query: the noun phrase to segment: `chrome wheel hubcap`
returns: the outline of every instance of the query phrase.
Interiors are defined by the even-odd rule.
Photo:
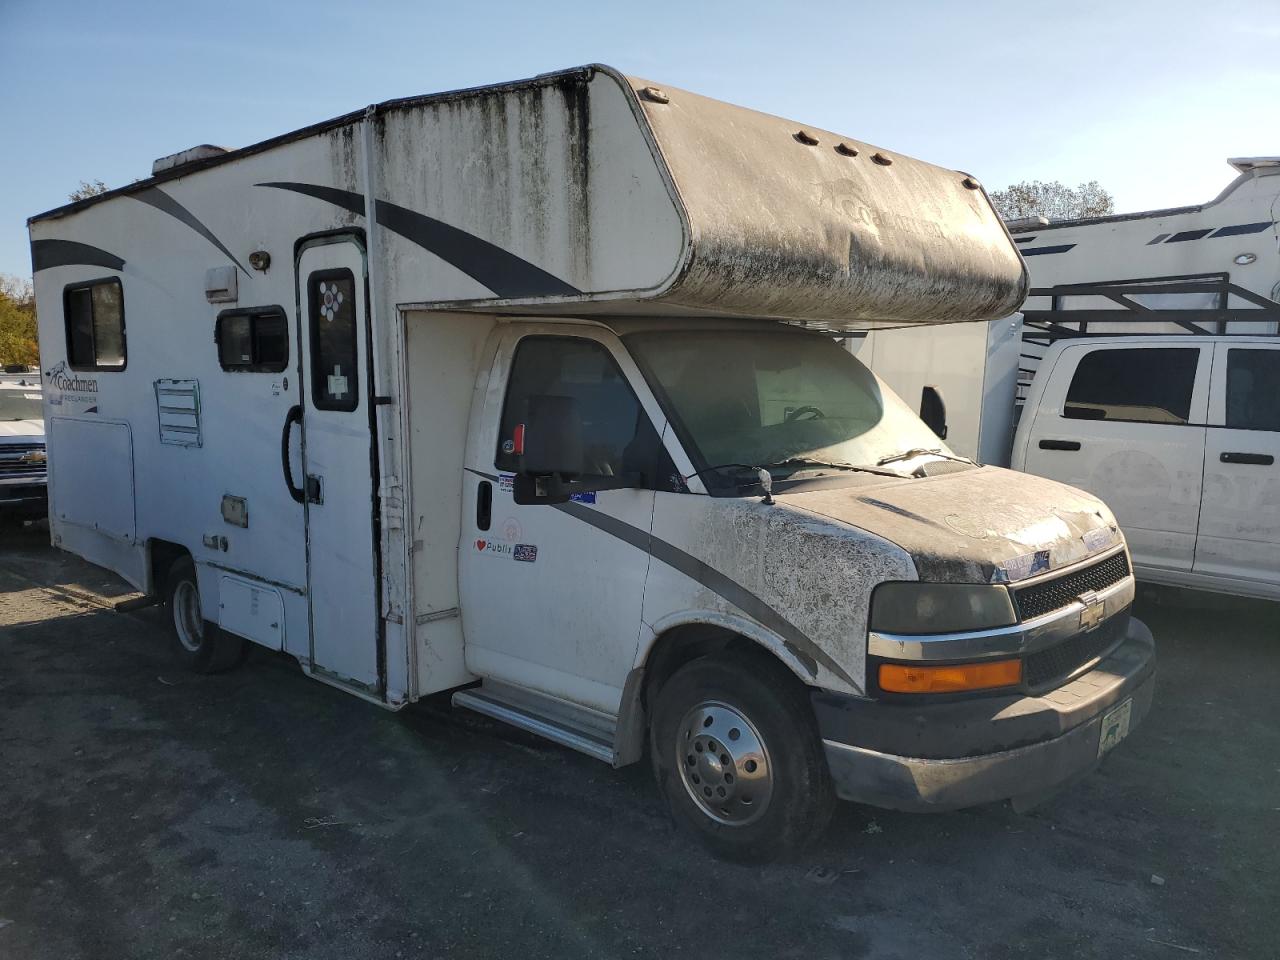
[[[203,638],[203,624],[200,608],[198,590],[194,583],[184,580],[175,589],[173,601],[173,614],[176,631],[179,641],[184,648],[191,652],[198,652]]]
[[[702,810],[715,821],[736,826],[746,825],[762,816],[768,806],[774,787],[772,768],[767,747],[753,723],[735,707],[719,701],[704,701],[690,710],[678,726],[675,755],[685,789]]]

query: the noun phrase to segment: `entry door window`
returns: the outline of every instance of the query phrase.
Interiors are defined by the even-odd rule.
[[[1226,424],[1227,428],[1280,432],[1280,350],[1231,348],[1228,354],[1226,385]]]
[[[308,278],[310,316],[312,401],[315,407],[322,410],[351,411],[357,409],[359,385],[355,279],[349,269],[314,272]]]
[[[1099,349],[1088,354],[1080,361],[1068,390],[1063,414],[1065,418],[1171,424],[1184,424],[1188,422],[1199,355],[1199,348],[1136,348],[1132,349]]]

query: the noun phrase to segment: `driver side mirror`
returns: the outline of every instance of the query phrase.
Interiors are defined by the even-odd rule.
[[[583,423],[575,398],[551,395],[533,395],[528,398],[528,421],[523,432],[523,452],[520,469],[513,481],[513,499],[516,504],[524,505],[565,503],[570,500],[573,494],[612,489],[634,488],[643,485],[643,478],[639,473],[614,476],[587,474]]]
[[[925,386],[922,390],[919,415],[922,421],[941,439],[945,440],[947,436],[946,407],[939,390],[932,386]]]

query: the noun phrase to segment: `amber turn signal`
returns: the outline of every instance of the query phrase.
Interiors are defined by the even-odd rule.
[[[879,669],[879,687],[885,692],[926,694],[980,690],[1015,685],[1021,682],[1022,666],[1020,659],[936,666],[930,665],[880,664]]]

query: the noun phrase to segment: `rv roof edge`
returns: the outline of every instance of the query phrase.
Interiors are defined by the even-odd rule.
[[[243,275],[248,255],[265,247],[248,236],[242,208],[284,218],[313,217],[313,230],[357,225],[388,238],[402,254],[429,255],[432,268],[401,292],[403,300],[448,310],[685,316],[738,316],[794,322],[839,334],[871,327],[978,320],[1005,315],[1018,307],[1028,290],[1026,267],[977,178],[826,130],[623,74],[609,66],[594,64],[507,83],[389,101],[233,152],[206,144],[156,161],[154,178],[31,218],[34,260],[47,267],[73,256],[58,221],[128,196],[171,216],[206,238]],[[118,233],[92,256],[97,263],[138,261]],[[364,166],[375,166],[379,193],[366,196]],[[351,145],[371,137],[371,154],[359,158]],[[208,190],[217,189],[221,211],[209,208]]]

